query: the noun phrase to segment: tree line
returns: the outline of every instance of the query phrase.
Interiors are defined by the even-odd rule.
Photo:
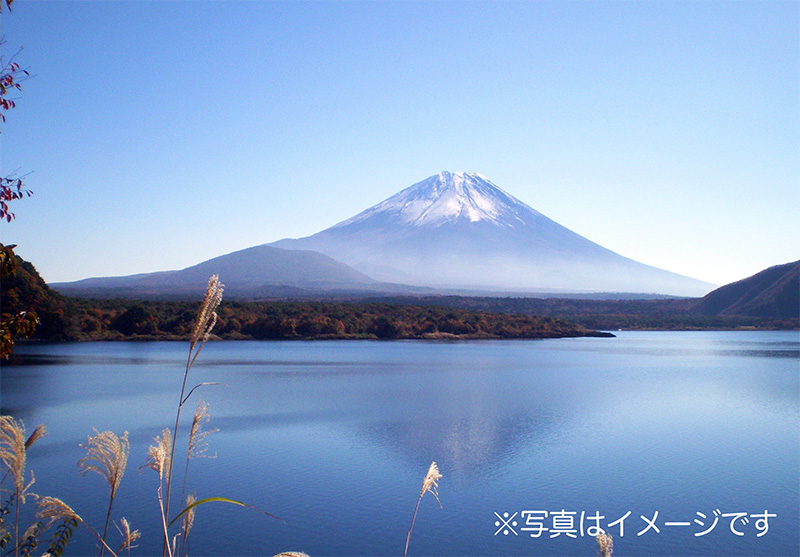
[[[499,314],[442,307],[429,307],[375,303],[277,302],[223,303],[217,310],[218,320],[214,330],[219,338],[245,340],[356,339],[426,339],[449,338],[499,339],[506,338],[543,338],[591,335],[592,331],[557,318]],[[78,340],[116,339],[123,338],[182,339],[189,335],[196,315],[196,304],[188,302],[149,302],[122,300],[81,300],[71,299],[66,313],[64,338]]]
[[[505,314],[448,307],[370,302],[310,302],[271,301],[267,302],[225,302],[217,309],[218,319],[214,329],[215,335],[224,339],[284,340],[314,339],[335,339],[544,338],[594,335],[593,331],[558,318]],[[197,311],[197,302],[182,301],[104,300],[68,298],[48,287],[31,263],[19,258],[16,273],[2,278],[2,304],[4,312],[23,308],[37,313],[40,323],[31,338],[52,341],[138,339],[175,340],[187,338],[191,334]]]

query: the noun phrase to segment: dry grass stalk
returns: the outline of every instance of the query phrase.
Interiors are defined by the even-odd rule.
[[[182,526],[182,530],[183,536],[181,541],[181,545],[185,550],[187,556],[188,554],[188,547],[187,547],[189,535],[194,523],[195,513],[196,507],[191,506],[196,502],[196,498],[194,494],[189,494],[185,500],[185,508],[190,509],[183,515]]]
[[[207,436],[218,431],[218,429],[204,431],[203,427],[211,417],[208,411],[208,405],[201,399],[198,403],[195,410],[190,431],[181,497],[183,499],[186,492],[186,487],[188,475],[189,463],[192,458],[215,458],[217,454],[211,455],[204,454],[208,451],[208,445],[205,440]],[[191,509],[186,515],[190,514],[193,521],[194,513],[194,509]],[[185,537],[189,534],[186,531],[181,545],[185,545]],[[194,502],[194,497],[192,496],[192,502]],[[188,502],[185,508],[189,506]]]
[[[87,449],[87,456],[78,461],[82,476],[91,471],[98,474],[108,483],[111,493],[112,501],[115,496],[126,468],[130,447],[127,430],[121,438],[111,431],[98,432],[95,429],[95,435],[88,437],[86,446],[81,446]]]
[[[184,514],[183,525],[184,539],[188,538],[188,536],[193,526],[196,506],[192,508]],[[186,497],[185,504],[185,508],[189,508],[196,500],[195,494],[190,494]]]
[[[596,535],[596,540],[600,550],[599,555],[602,557],[611,557],[613,552],[613,539],[611,535],[603,533]]]
[[[424,479],[416,505],[408,534],[403,557],[407,555],[408,548],[412,531],[421,500],[425,493],[430,492],[436,499],[441,509],[441,503],[438,496],[438,481],[442,476],[435,461],[432,462]]]
[[[36,536],[39,529],[40,525],[36,523],[33,523],[26,529],[22,537],[22,539],[27,539],[27,538]]]
[[[163,487],[165,479],[168,483],[171,472],[171,462],[174,444],[171,431],[167,428],[162,431],[162,435],[154,438],[155,445],[148,447],[148,461],[139,469],[147,467],[157,472],[159,476],[159,486],[157,490],[157,494],[161,515],[164,538],[164,553],[169,552],[170,557],[172,554],[168,543],[167,514],[165,507],[163,495]]]
[[[38,544],[38,540],[39,536],[42,532],[42,524],[38,522],[33,522],[24,532],[17,547],[20,551],[21,555],[29,555],[35,549]]]
[[[93,529],[68,505],[58,498],[46,496],[40,498],[37,504],[38,510],[35,516],[40,520],[47,521],[47,527],[51,526],[54,522],[62,520],[74,520],[87,528],[100,543],[103,549],[108,551],[113,557],[117,557],[117,553],[112,550],[106,543],[102,537]]]
[[[224,286],[219,280],[218,275],[212,275],[209,279],[205,296],[200,308],[190,339],[190,347],[178,404],[175,423],[172,432],[172,446],[165,478],[167,487],[166,492],[164,515],[165,522],[170,515],[171,490],[172,486],[172,469],[182,407],[185,402],[186,386],[189,371],[200,352],[207,341],[217,320],[216,310],[221,302]],[[169,553],[169,544],[165,529],[164,554]]]
[[[23,497],[26,489],[24,477],[26,464],[26,450],[25,429],[22,420],[17,421],[12,416],[0,416],[0,458],[10,473],[14,482],[15,490],[18,498]]]
[[[177,542],[178,534],[172,537],[170,549],[169,551],[169,555],[179,555],[178,552]]]
[[[221,302],[224,286],[219,280],[218,275],[214,275],[208,280],[207,290],[199,311],[190,339],[190,361],[193,362],[203,345],[208,339],[213,328],[217,320],[216,310]],[[198,347],[197,352],[192,356],[195,347]],[[200,347],[196,346],[200,341]]]
[[[98,432],[95,429],[95,435],[88,438],[86,447],[88,455],[78,461],[82,476],[91,471],[98,474],[108,483],[110,490],[110,497],[103,534],[103,541],[107,537],[113,503],[126,468],[130,447],[127,430],[121,438],[111,431]],[[101,557],[105,550],[101,548]]]
[[[438,487],[437,481],[443,476],[439,472],[436,462],[432,462],[427,473],[422,486],[420,494],[420,499],[426,492],[430,492],[434,496],[441,507],[441,502],[439,501],[437,489]]]
[[[14,532],[15,547],[13,552],[17,556],[20,545],[19,524],[20,505],[25,504],[28,491],[35,481],[33,473],[31,470],[31,480],[26,484],[25,479],[26,457],[26,441],[24,424],[21,420],[17,421],[12,416],[0,416],[0,459],[7,468],[7,474],[11,474],[14,484],[14,505],[15,509]],[[39,426],[35,429],[40,430],[39,436],[43,435]]]
[[[40,520],[47,521],[46,524],[47,527],[51,526],[54,522],[62,520],[75,520],[82,523],[83,519],[68,505],[58,498],[46,496],[40,498],[37,504],[38,510],[35,516]]]
[[[162,431],[162,435],[154,438],[155,445],[148,447],[148,462],[140,468],[149,468],[157,472],[159,476],[159,480],[162,481],[170,466],[170,457],[172,450],[172,435],[170,430],[166,428]]]
[[[205,440],[207,436],[220,430],[214,429],[204,431],[203,426],[212,418],[208,412],[208,405],[201,399],[198,403],[194,414],[189,436],[189,441],[187,453],[187,460],[194,458],[215,458],[217,454],[211,455],[204,454],[208,451],[208,444]]]
[[[123,516],[120,521],[120,526],[116,526],[123,538],[122,543],[116,553],[120,553],[127,550],[129,554],[131,548],[136,547],[136,546],[132,544],[142,536],[139,530],[133,530],[132,532],[130,525],[126,519]]]
[[[47,429],[45,424],[39,424],[28,438],[25,443],[25,450],[29,449],[34,443],[43,437],[47,434]]]

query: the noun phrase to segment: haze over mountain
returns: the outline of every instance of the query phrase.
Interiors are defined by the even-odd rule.
[[[268,245],[280,248],[314,250],[330,256],[380,281],[435,287],[533,292],[631,292],[700,296],[713,289],[714,285],[640,263],[613,252],[560,225],[504,191],[479,173],[441,172],[332,227],[306,238],[281,240]]]
[[[311,236],[299,239],[288,239],[233,252],[178,271],[90,279],[51,285],[60,292],[74,296],[171,298],[192,296],[202,293],[209,275],[220,274],[229,298],[298,297],[335,294],[419,292],[431,288],[488,293],[503,293],[568,295],[574,293],[627,293],[700,296],[712,290],[713,285],[633,261],[609,250],[561,226],[504,191],[479,174],[442,172],[410,187],[351,218]]]
[[[203,295],[208,279],[213,274],[219,274],[226,287],[226,297],[233,298],[288,296],[339,290],[354,291],[373,291],[378,283],[369,277],[321,253],[309,251],[292,251],[261,245],[234,252],[214,258],[182,270],[142,274],[120,277],[91,278],[68,283],[53,283],[52,287],[63,294],[84,297],[136,297],[165,298]]]

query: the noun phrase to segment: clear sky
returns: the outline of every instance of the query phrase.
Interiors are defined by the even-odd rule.
[[[18,0],[1,18],[5,60],[23,45],[17,60],[32,72],[2,130],[2,174],[33,172],[25,180],[35,196],[12,204],[17,220],[0,226],[0,234],[50,282],[183,268],[225,253],[287,237],[301,237],[320,231],[442,170],[478,172],[535,209],[601,245],[639,261],[718,284],[739,280],[769,266],[800,259],[800,4],[794,1],[592,2],[86,2]]]

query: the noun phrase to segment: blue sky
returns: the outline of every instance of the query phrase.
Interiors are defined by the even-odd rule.
[[[32,72],[2,130],[2,173],[25,173],[34,197],[13,204],[18,219],[2,226],[2,236],[50,282],[182,268],[222,254],[282,238],[306,236],[337,223],[442,170],[478,172],[535,209],[601,245],[639,261],[718,284],[741,279],[768,266],[800,259],[800,4],[794,1],[718,2],[84,2],[19,0],[1,16],[5,59],[22,45],[18,60]]]

